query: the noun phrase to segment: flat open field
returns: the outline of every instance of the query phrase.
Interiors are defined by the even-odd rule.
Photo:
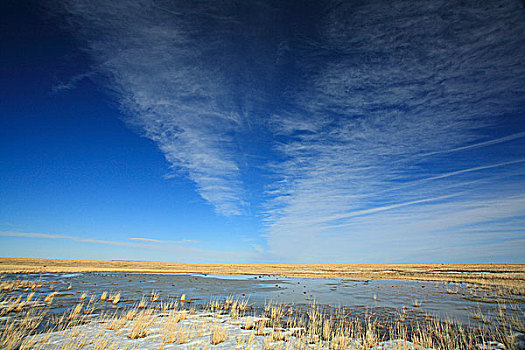
[[[120,261],[75,260],[61,259],[2,258],[1,258],[0,259],[0,273],[81,272],[121,272],[144,273],[216,274],[229,275],[271,275],[293,277],[338,278],[409,280],[463,282],[507,286],[515,289],[521,292],[525,291],[525,264],[208,264]]]
[[[458,274],[462,280],[487,275],[499,278],[484,278],[483,282],[513,283],[523,287],[523,280],[503,278],[509,270],[508,266],[408,265],[213,265],[65,260],[0,259],[0,271],[8,272],[25,271],[34,273],[0,273],[0,349],[213,349],[310,349],[343,350],[455,349],[460,350],[485,349],[525,349],[525,295],[522,288],[466,283],[431,283],[427,281],[405,281],[434,273],[440,278]],[[343,278],[310,278],[275,276],[270,274],[313,276],[357,276],[365,279]],[[215,275],[219,273],[246,274],[242,276]],[[386,276],[391,280],[370,279]]]

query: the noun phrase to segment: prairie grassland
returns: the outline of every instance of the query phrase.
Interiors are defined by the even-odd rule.
[[[477,321],[467,325],[451,320],[441,320],[431,315],[421,315],[411,318],[403,308],[385,318],[373,312],[358,317],[342,309],[314,303],[301,306],[290,305],[269,301],[261,308],[253,308],[246,299],[230,297],[223,300],[216,299],[198,308],[178,299],[162,299],[155,293],[143,296],[144,304],[138,301],[127,307],[116,305],[110,300],[100,301],[100,294],[81,299],[61,314],[48,315],[53,299],[43,303],[44,296],[35,297],[30,286],[36,285],[25,280],[12,285],[25,286],[20,289],[9,289],[10,293],[0,293],[0,308],[3,316],[0,320],[0,348],[7,349],[224,349],[382,349],[518,349],[518,343],[525,344],[525,315],[511,304],[505,304],[507,292],[501,294],[501,305],[496,313],[484,315],[480,309],[472,309],[472,318]],[[113,305],[111,310],[98,310],[94,313],[93,305],[102,302]],[[502,292],[502,288],[494,288],[494,293]],[[17,297],[13,292],[21,292]],[[108,295],[118,295],[109,291]]]
[[[0,258],[0,273],[30,273],[53,272],[59,273],[80,272],[113,272],[203,274],[244,275],[268,275],[294,277],[374,279],[436,281],[444,282],[461,282],[491,285],[497,285],[512,288],[514,293],[525,294],[525,264],[201,264],[124,261],[107,261],[52,259]]]

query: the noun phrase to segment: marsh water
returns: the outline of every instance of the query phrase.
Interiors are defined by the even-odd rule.
[[[45,273],[41,274],[3,274],[3,280],[20,280],[41,281],[43,287],[37,289],[34,297],[43,297],[51,292],[57,292],[50,312],[61,312],[77,303],[82,294],[86,293],[88,298],[94,295],[98,301],[103,292],[113,293],[120,292],[120,300],[117,306],[107,302],[98,302],[100,309],[119,308],[134,305],[146,294],[154,293],[159,295],[159,301],[179,299],[183,293],[188,305],[199,307],[212,300],[229,298],[248,298],[250,307],[261,308],[270,300],[275,303],[294,304],[297,308],[306,307],[314,303],[330,309],[341,308],[360,314],[375,314],[383,312],[390,315],[401,310],[415,316],[431,315],[443,319],[453,319],[465,324],[480,322],[479,318],[473,317],[475,313],[486,315],[487,319],[496,316],[503,304],[507,311],[519,318],[523,317],[525,310],[525,301],[523,296],[509,294],[496,296],[494,290],[463,284],[393,280],[366,280],[310,278],[295,278],[275,276],[233,276],[123,273]],[[20,291],[6,292],[14,297],[20,295]]]

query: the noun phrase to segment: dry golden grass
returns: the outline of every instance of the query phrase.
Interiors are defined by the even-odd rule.
[[[244,329],[249,330],[253,329],[255,326],[255,324],[252,317],[250,316],[248,316],[245,321],[244,328]]]
[[[472,310],[472,321],[476,326],[466,326],[450,321],[443,322],[429,316],[414,318],[406,306],[391,316],[391,320],[381,320],[368,316],[351,316],[342,309],[336,309],[314,303],[305,308],[268,302],[260,312],[250,307],[247,318],[248,300],[229,297],[225,300],[215,299],[203,308],[203,312],[196,316],[195,311],[169,298],[153,304],[145,301],[160,298],[159,293],[153,292],[143,297],[141,302],[130,307],[120,306],[113,316],[95,319],[102,322],[100,335],[87,339],[84,335],[85,329],[74,327],[88,322],[91,318],[84,316],[93,310],[93,304],[100,306],[100,295],[92,295],[88,303],[83,299],[52,319],[54,325],[51,330],[63,335],[59,349],[75,349],[85,347],[92,349],[116,348],[114,334],[124,338],[135,339],[147,337],[156,338],[162,341],[161,348],[171,343],[199,348],[194,340],[196,336],[212,348],[217,344],[226,345],[236,338],[239,349],[259,348],[268,349],[345,349],[349,348],[368,349],[386,340],[399,339],[398,348],[404,349],[411,345],[401,340],[413,342],[414,348],[453,349],[466,350],[491,341],[503,343],[507,349],[513,349],[513,331],[525,332],[524,316],[508,296],[513,291],[500,287],[493,287],[489,289],[499,307],[496,314],[476,308]],[[42,345],[42,336],[37,344],[33,335],[43,318],[28,303],[34,298],[29,286],[16,293],[19,285],[31,286],[28,281],[19,281],[6,286],[5,293],[0,293],[0,309],[5,317],[0,318],[0,349],[29,349],[50,348]],[[114,302],[121,294],[108,291],[105,300]],[[472,284],[467,290],[475,295],[481,287]],[[54,291],[46,297],[48,303],[52,303]],[[422,303],[415,299],[412,306],[417,309]],[[239,338],[233,328],[244,335]],[[50,308],[44,305],[40,312]],[[425,302],[417,312],[425,307]]]
[[[127,319],[126,315],[122,316],[119,316],[115,315],[107,321],[106,329],[116,331],[122,329],[127,323]]]
[[[38,288],[42,286],[34,282],[26,280],[10,280],[8,281],[2,281],[0,284],[0,291],[5,291],[3,292],[11,291],[15,291],[21,289],[25,289],[23,290],[29,289],[29,288],[33,290],[38,287]]]
[[[259,320],[256,324],[255,330],[257,335],[261,336],[266,334],[267,320],[265,319],[261,319],[263,320]]]
[[[272,275],[294,277],[338,278],[389,279],[440,281],[461,282],[497,285],[515,288],[520,293],[525,293],[525,264],[300,264],[200,264],[122,261],[107,261],[52,259],[0,258],[0,273],[47,272],[115,272],[160,273],[194,273],[217,274],[246,275]],[[5,282],[1,282],[0,288],[4,288]]]
[[[137,314],[137,312],[138,312],[136,308],[134,308],[127,311],[126,316],[125,315],[126,320],[133,320]]]
[[[54,297],[57,293],[58,292],[53,292],[51,293],[44,298],[44,302],[49,303],[51,303],[53,301]]]
[[[152,309],[148,309],[138,313],[138,314],[135,318],[133,325],[131,327],[130,333],[128,336],[130,339],[134,339],[146,337],[149,333],[147,332],[155,320],[155,319],[152,315],[153,311]]]
[[[234,299],[236,300],[231,299],[234,301],[228,300],[225,303],[225,308],[230,308],[230,316],[232,319],[236,319],[243,316],[247,307],[248,302],[249,301],[245,299],[243,300]]]
[[[42,314],[35,314],[33,310],[29,309],[25,314],[15,318],[7,318],[0,322],[0,348],[9,350],[12,349],[34,349],[34,342],[31,335],[40,324],[43,318]]]
[[[491,341],[501,342],[510,350],[513,346],[512,332],[524,330],[523,319],[509,317],[507,308],[502,304],[497,316],[490,325],[482,325],[478,328],[466,328],[460,324],[449,321],[442,322],[434,318],[413,320],[409,323],[388,322],[382,323],[371,316],[358,317],[350,317],[342,310],[325,315],[318,305],[314,304],[304,313],[293,307],[268,302],[266,309],[261,315],[245,318],[245,322],[255,325],[241,327],[251,332],[235,338],[238,349],[260,348],[265,349],[345,349],[350,348],[367,349],[379,345],[381,341],[397,339],[397,349],[418,349],[422,348],[466,350],[476,348],[476,344],[487,344]],[[210,335],[208,344],[217,345],[228,340],[227,324],[218,324],[224,320],[215,319],[210,330],[193,331],[196,324],[203,326],[198,316],[190,314],[184,324],[180,323],[186,313],[181,310],[172,309],[166,318],[159,319],[160,314],[166,316],[163,311],[152,307],[139,310],[136,305],[125,313],[105,319],[104,328],[116,331],[123,328],[130,320],[129,339],[135,339],[149,336],[156,319],[161,320],[160,336],[162,341],[160,348],[169,343],[182,344],[189,343],[187,348],[202,348],[206,345],[192,342],[193,337],[203,337],[205,333]],[[32,334],[42,319],[30,311],[26,313],[0,322],[0,349],[42,349],[47,341],[44,336],[37,342]],[[111,332],[101,331],[95,336],[88,338],[82,333],[81,328],[70,328],[73,324],[71,315],[81,315],[82,304],[78,304],[60,317],[59,323],[64,322],[68,324],[54,329],[70,329],[61,333],[63,341],[58,348],[66,350],[87,347],[93,349],[117,349]],[[271,318],[264,318],[264,315],[281,314],[280,309],[286,310],[286,315],[294,319],[288,327],[285,321],[279,322],[280,316],[275,317],[275,325],[270,330],[266,327]],[[230,300],[218,306],[223,311],[222,316],[227,318],[228,308],[234,305],[235,301]],[[238,328],[240,322],[230,319],[229,327],[236,322]],[[255,345],[256,335],[263,335]],[[133,316],[131,321],[128,316],[133,309]]]
[[[83,304],[81,303],[79,303],[72,309],[68,317],[70,321],[71,320],[74,320],[78,319],[83,307]]]
[[[211,332],[211,339],[210,341],[212,345],[216,345],[225,341],[227,337],[227,333],[225,328],[220,326],[216,324],[215,323],[212,327]]]
[[[98,336],[94,341],[92,345],[92,348],[95,350],[102,350],[108,348],[109,343],[109,339],[108,336]]]
[[[119,291],[118,293],[111,295],[110,296],[108,299],[108,301],[111,301],[113,305],[119,304],[118,303],[120,300],[121,295]]]
[[[179,344],[183,344],[189,342],[192,336],[192,328],[189,326],[185,326],[187,327],[178,327],[176,334],[177,339],[176,343]]]
[[[177,318],[175,317],[173,312],[170,312],[168,319],[164,322],[163,326],[162,335],[162,339],[163,343],[174,343],[177,339],[177,334],[178,328],[177,323],[180,321],[175,319]]]
[[[147,302],[144,296],[143,296],[140,301],[138,307],[139,308],[146,308],[147,304]]]
[[[153,290],[151,293],[151,300],[152,302],[156,302],[160,297],[160,293]]]

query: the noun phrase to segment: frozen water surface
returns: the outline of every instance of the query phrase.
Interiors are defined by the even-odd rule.
[[[293,304],[299,307],[313,303],[327,307],[343,307],[358,313],[387,311],[391,313],[404,308],[416,315],[431,314],[443,319],[450,318],[466,323],[477,322],[472,316],[474,311],[479,311],[484,315],[497,315],[500,300],[489,289],[479,288],[474,285],[394,280],[367,280],[281,277],[277,276],[253,276],[203,275],[119,273],[46,273],[42,274],[4,274],[4,280],[15,279],[36,281],[41,280],[45,287],[52,285],[53,289],[39,288],[35,297],[47,295],[52,291],[57,292],[53,304],[54,310],[58,312],[70,307],[77,302],[82,294],[86,293],[88,298],[93,295],[98,297],[104,292],[112,293],[121,292],[119,307],[129,306],[138,302],[144,294],[159,293],[159,300],[177,298],[184,294],[187,301],[192,305],[198,306],[215,299],[223,299],[230,296],[237,298],[248,298],[251,306],[259,308],[269,301],[278,303]],[[506,302],[510,305],[509,311],[521,316],[525,310],[523,296],[506,295]],[[110,303],[101,303],[101,308],[110,308],[115,307]],[[19,295],[21,291],[14,291],[12,296]]]

